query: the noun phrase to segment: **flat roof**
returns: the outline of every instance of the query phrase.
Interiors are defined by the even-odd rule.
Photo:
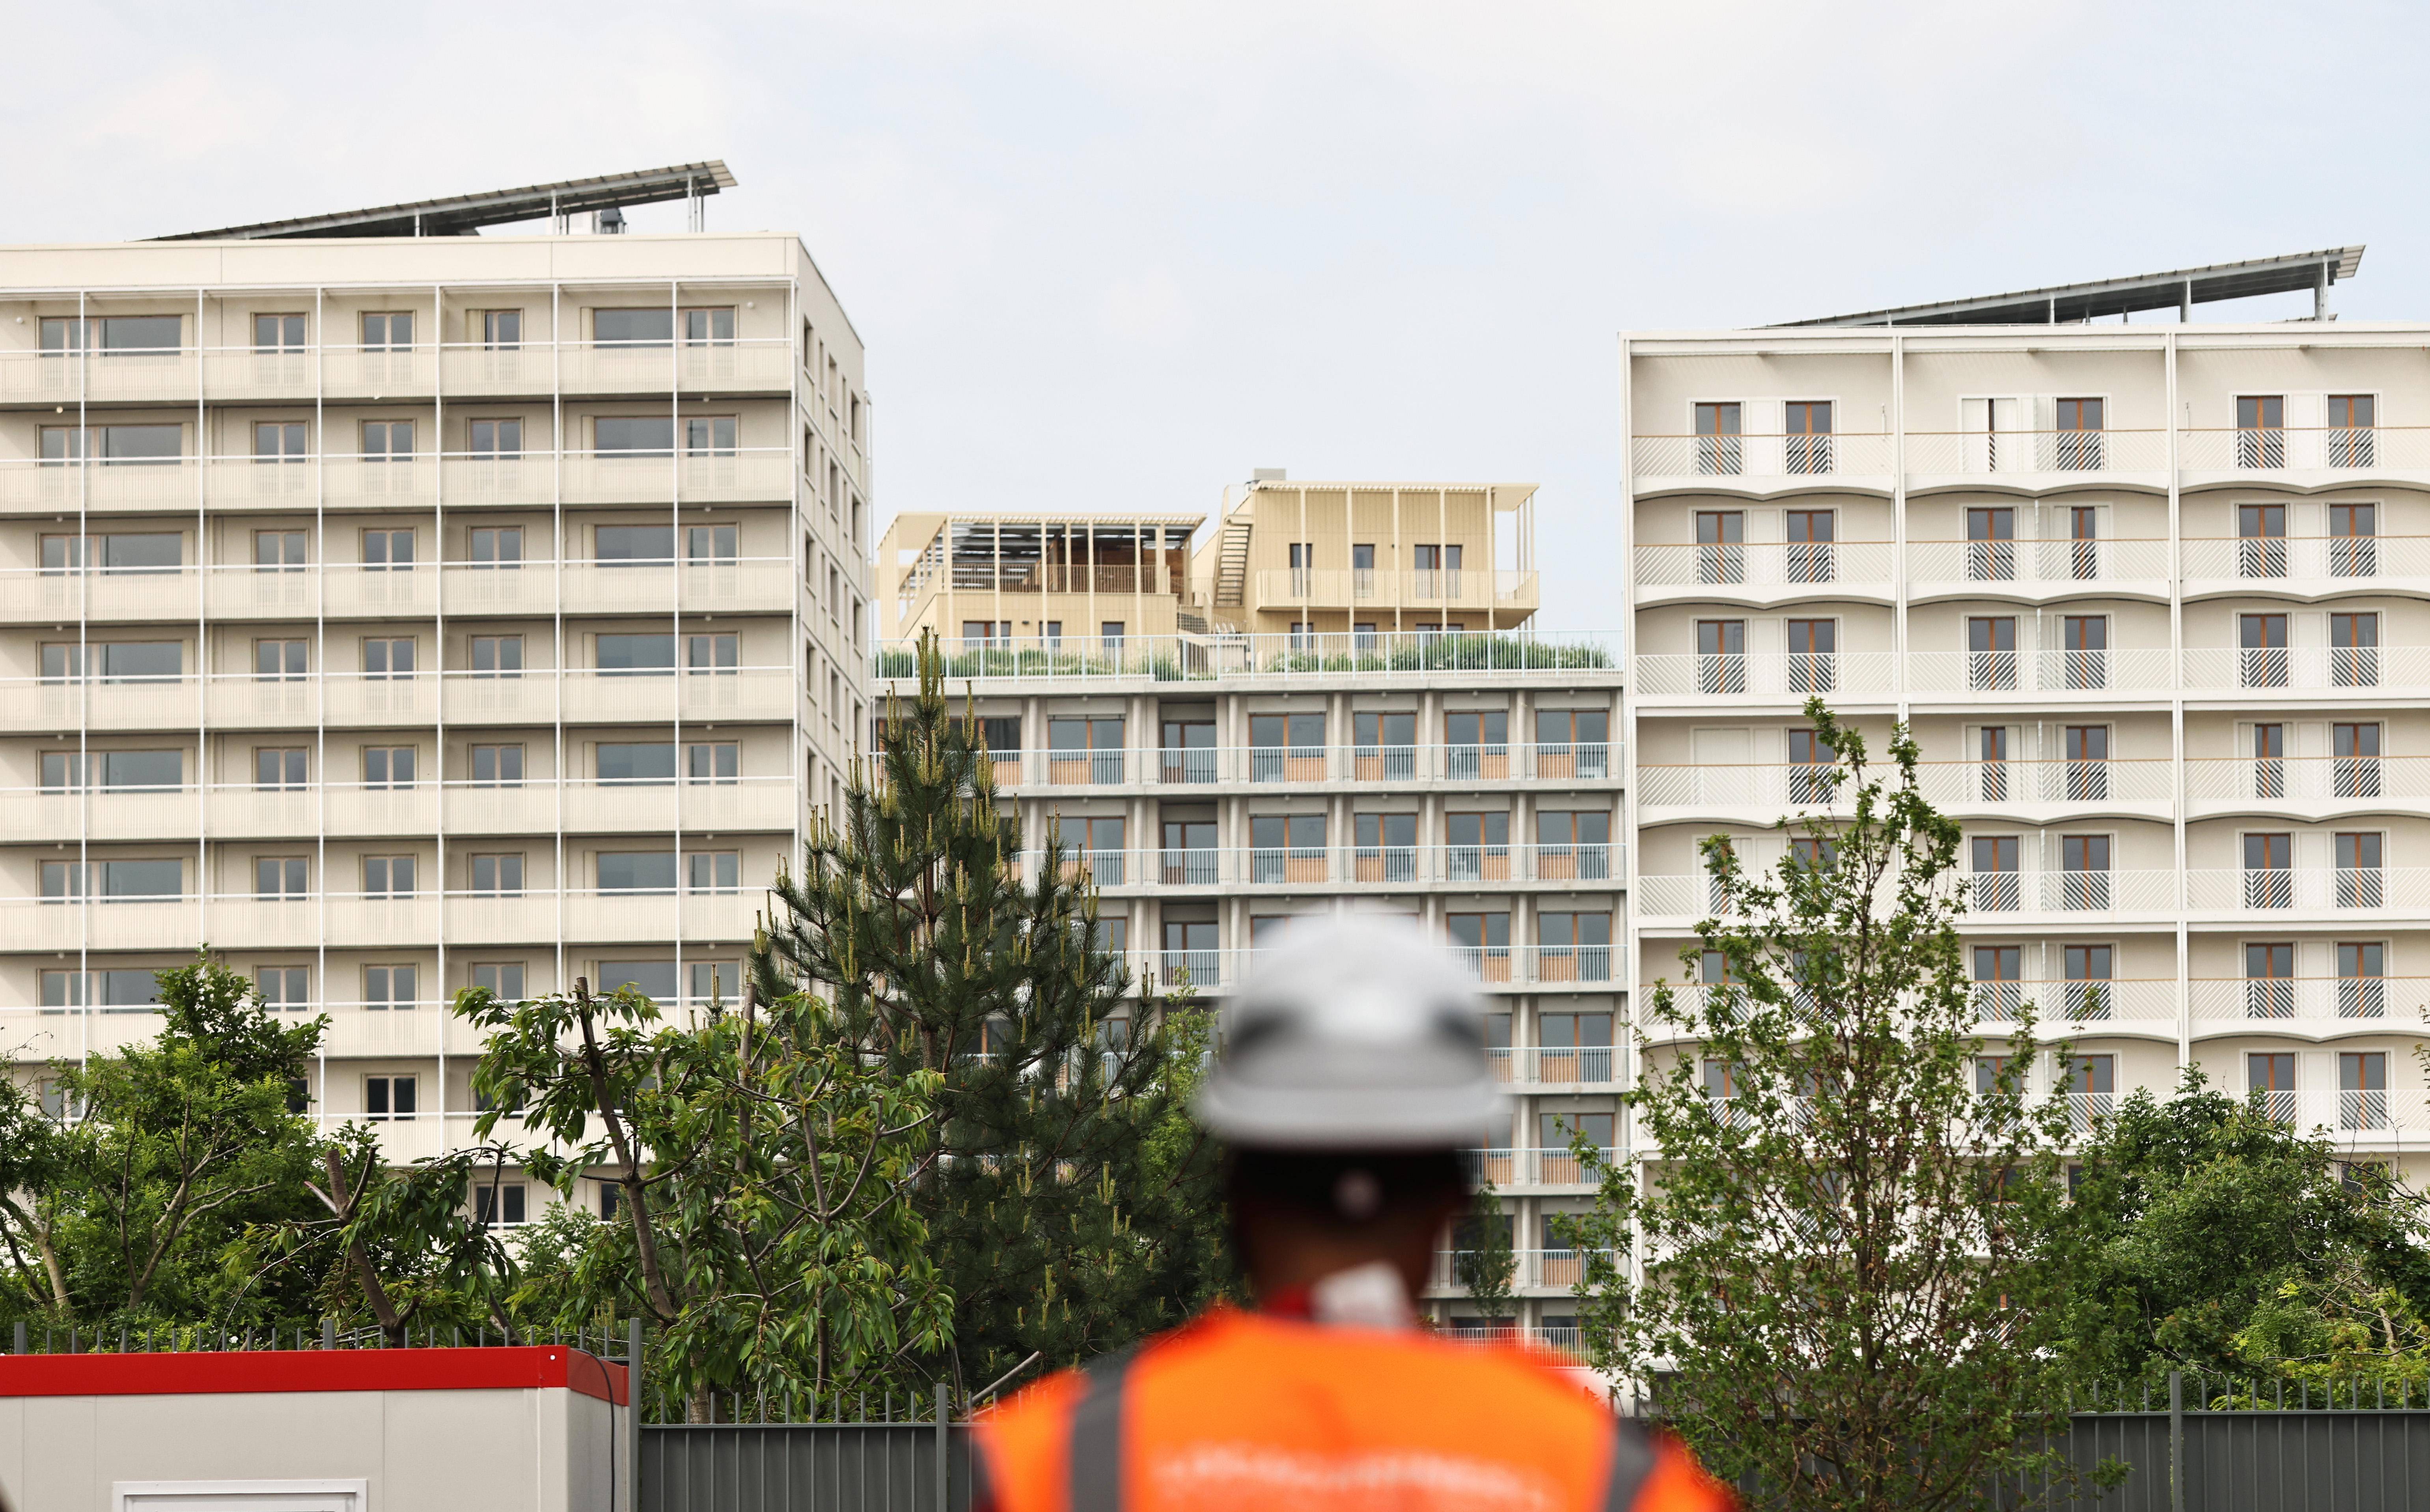
[[[158,241],[323,238],[447,236],[474,235],[483,226],[709,195],[736,187],[736,180],[721,159],[660,168],[187,233],[149,239]]]
[[[2072,284],[1788,323],[1770,327],[1960,324],[1965,325],[2064,324],[2198,303],[2324,289],[2337,281],[2355,276],[2365,247],[2355,245],[2093,282]]]

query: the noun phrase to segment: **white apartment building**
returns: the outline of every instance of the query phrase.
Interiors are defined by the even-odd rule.
[[[1479,975],[1492,1003],[1491,1035],[1514,1097],[1511,1123],[1475,1160],[1505,1198],[1518,1256],[1519,1324],[1555,1341],[1574,1342],[1575,1255],[1549,1239],[1548,1216],[1583,1205],[1589,1190],[1568,1131],[1614,1146],[1627,977],[1619,821],[1619,670],[1600,639],[1536,633],[1530,486],[1290,481],[1273,472],[1230,492],[1211,530],[1203,515],[905,515],[878,554],[884,686],[908,690],[913,638],[930,628],[943,640],[951,691],[971,694],[995,758],[996,785],[1036,855],[1055,837],[1097,887],[1104,940],[1125,955],[1134,982],[1217,998],[1238,981],[1269,933],[1308,915],[1371,911],[1412,918]],[[1446,1319],[1473,1316],[1446,1255],[1426,1304]]]
[[[1635,334],[1622,341],[1630,647],[1625,793],[1636,981],[1694,979],[1679,954],[1710,903],[1694,847],[1717,831],[1768,867],[1790,841],[1769,823],[1817,798],[1819,752],[1799,709],[1818,693],[1881,748],[1893,719],[1912,723],[1929,798],[1963,823],[1973,902],[1961,928],[1989,1028],[2029,998],[2077,1059],[2037,1069],[2089,1120],[2136,1087],[2169,1091],[2186,1067],[2333,1137],[2350,1157],[2425,1174],[2430,1106],[2415,1048],[2430,989],[2430,327],[2404,323],[2189,324],[2192,302],[2351,277],[2362,249],[1779,328]],[[2085,322],[2153,307],[2179,307],[2177,324]]]
[[[870,417],[860,341],[803,245],[791,235],[469,235],[476,222],[605,209],[732,183],[709,164],[609,179],[156,242],[0,248],[0,1000],[20,1061],[84,1055],[157,1033],[152,973],[208,944],[281,1008],[332,1018],[313,1103],[325,1119],[373,1118],[399,1160],[435,1153],[468,1133],[475,1041],[447,1012],[455,992],[478,984],[510,996],[631,982],[669,1003],[733,991],[763,887],[820,806],[836,802],[866,711]]]

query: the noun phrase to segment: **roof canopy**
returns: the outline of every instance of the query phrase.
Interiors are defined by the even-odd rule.
[[[737,185],[722,159],[649,170],[573,180],[155,238],[159,241],[440,236],[474,235],[482,226],[710,195]]]
[[[2282,292],[2325,290],[2331,283],[2355,275],[2365,247],[2356,245],[2100,281],[2081,283],[1789,323],[1778,327],[1939,324],[2031,324],[2073,323],[2141,310],[2172,307],[2185,309],[2192,304]]]

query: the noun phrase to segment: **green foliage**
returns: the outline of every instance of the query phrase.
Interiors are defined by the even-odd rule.
[[[1514,1316],[1513,1284],[1516,1271],[1516,1256],[1509,1216],[1506,1214],[1495,1188],[1488,1181],[1475,1193],[1470,1214],[1458,1224],[1456,1233],[1455,1280],[1466,1288],[1480,1316],[1494,1325]]]
[[[259,1267],[252,1237],[306,1215],[322,1141],[302,1111],[304,1081],[326,1021],[285,1024],[260,1005],[250,983],[199,953],[193,964],[158,973],[166,1026],[156,1040],[49,1070],[51,1114],[12,1085],[0,1098],[0,1176],[8,1189],[0,1215],[14,1281],[9,1310],[61,1323],[185,1321],[234,1326],[291,1325],[311,1318],[314,1277],[294,1267]]]
[[[2175,1096],[2162,1102],[2142,1091],[2125,1100],[2084,1148],[2075,1201],[2065,1220],[2069,1241],[2093,1258],[2073,1300],[2073,1350],[2100,1375],[2157,1380],[2172,1369],[2202,1375],[2421,1384],[2430,1364],[2422,1317],[2430,1299],[2430,1249],[2424,1249],[2422,1197],[2380,1177],[2344,1174],[2326,1133],[2305,1134],[2271,1116],[2258,1100],[2239,1101],[2209,1087],[2189,1068]]]
[[[1086,1359],[1182,1319],[1228,1278],[1212,1147],[1187,1121],[1183,1104],[1205,1043],[1203,1024],[1161,1003],[1129,1015],[1119,958],[1093,947],[1094,896],[1053,846],[1035,885],[1020,878],[1018,824],[999,813],[977,721],[949,715],[939,652],[931,636],[920,645],[918,697],[890,710],[880,780],[852,786],[841,828],[823,827],[811,841],[801,876],[778,878],[779,923],[749,966],[763,999],[800,989],[830,1002],[833,1038],[895,1082],[935,1078],[939,1158],[922,1172],[914,1198],[958,1314],[948,1368],[966,1395],[1040,1354],[1049,1368]]]
[[[951,1336],[952,1300],[930,1255],[927,1231],[907,1193],[931,1164],[937,1074],[895,1074],[857,1055],[834,1033],[825,1002],[791,991],[687,1025],[662,1023],[657,1005],[630,988],[598,998],[578,981],[574,992],[509,1005],[477,989],[461,994],[455,1011],[489,1038],[473,1083],[488,1107],[474,1126],[483,1141],[510,1122],[536,1142],[521,1150],[521,1165],[571,1200],[582,1176],[604,1171],[621,1194],[619,1218],[551,1237],[551,1273],[525,1280],[502,1257],[485,1257],[466,1274],[494,1278],[525,1312],[554,1306],[559,1323],[640,1314],[649,1321],[659,1354],[651,1375],[698,1421],[709,1421],[718,1397],[744,1393],[816,1404],[903,1377],[907,1360],[941,1352]],[[437,1176],[465,1189],[462,1171]]]
[[[2057,1469],[2036,1445],[2063,1420],[2067,1366],[2056,1352],[2077,1261],[2049,1237],[2063,1199],[2057,1153],[2071,1134],[2062,1104],[2027,1098],[2023,1072],[2037,1053],[2029,1012],[1987,1065],[1954,922],[1961,891],[1949,884],[1960,831],[1920,795],[1915,746],[1903,728],[1892,739],[1895,782],[1869,773],[1864,742],[1815,700],[1806,712],[1839,764],[1826,780],[1847,818],[1789,821],[1821,854],[1757,875],[1719,838],[1703,848],[1724,914],[1703,922],[1684,961],[1722,963],[1692,989],[1658,983],[1639,1042],[1641,1076],[1626,1099],[1641,1138],[1664,1154],[1643,1179],[1632,1164],[1604,1165],[1596,1208],[1572,1230],[1589,1254],[1581,1317],[1597,1365],[1656,1383],[1666,1412],[1717,1473],[1756,1485],[1753,1506],[1918,1510],[1976,1504],[1990,1476]],[[1617,1260],[1642,1247],[1643,1277],[1631,1288]]]

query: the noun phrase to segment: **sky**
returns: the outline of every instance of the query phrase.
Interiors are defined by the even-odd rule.
[[[2367,241],[2360,276],[2331,295],[2345,319],[2430,317],[2430,199],[2416,191],[2430,123],[2419,101],[2430,7],[2285,5],[1658,4],[890,0],[890,4],[491,5],[0,4],[19,66],[0,102],[17,189],[0,208],[0,242],[108,241],[722,157],[740,187],[707,203],[709,228],[800,233],[867,344],[878,512],[985,507],[1215,512],[1223,486],[1272,466],[1299,478],[1534,481],[1547,628],[1606,630],[1617,616],[1618,332],[1752,324]],[[2201,320],[2306,314],[2298,297],[2197,307]],[[633,210],[634,230],[681,230],[680,205]]]

